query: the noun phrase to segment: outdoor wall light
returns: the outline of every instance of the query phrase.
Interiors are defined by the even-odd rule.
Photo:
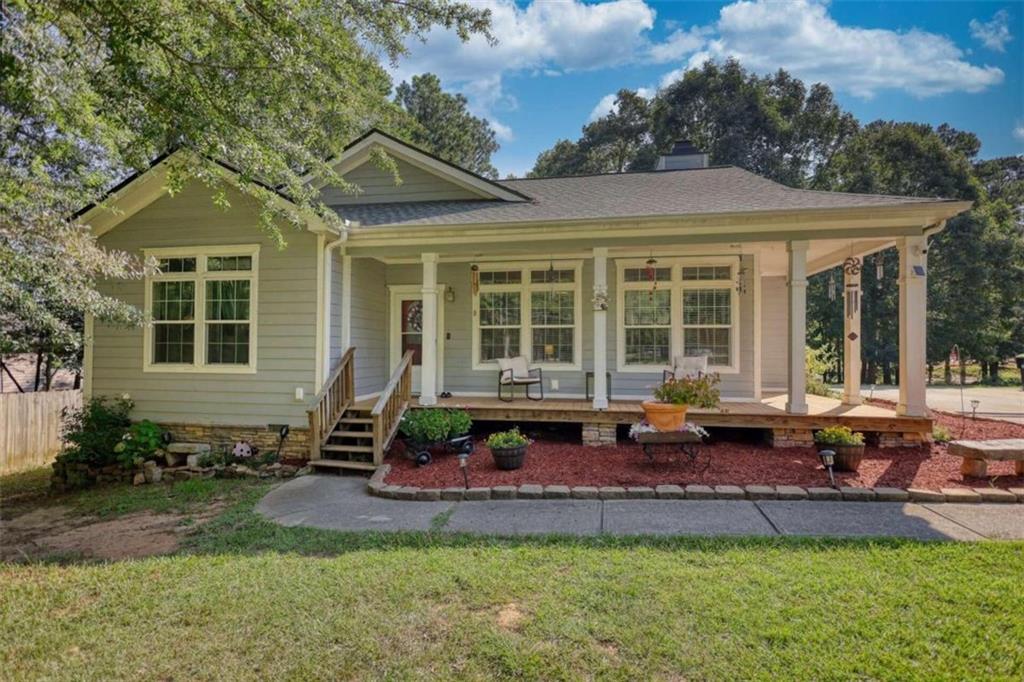
[[[454,288],[449,284],[444,291],[444,298],[446,302],[451,303],[455,302],[455,292]]]
[[[818,455],[821,460],[822,464],[827,470],[830,482],[832,488],[838,488],[834,478],[833,470],[835,459],[835,453],[833,450],[825,449],[819,451]]]
[[[465,488],[469,489],[468,471],[468,467],[470,452],[461,449],[457,454],[460,469],[463,473]]]

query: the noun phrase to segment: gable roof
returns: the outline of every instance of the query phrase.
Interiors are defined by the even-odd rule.
[[[519,190],[462,168],[435,155],[392,136],[378,129],[373,128],[346,146],[340,155],[328,162],[340,176],[369,161],[371,150],[376,146],[383,148],[388,154],[420,168],[451,183],[461,187],[478,196],[483,200],[496,200],[515,203],[529,201],[531,197]],[[313,179],[307,176],[308,181]]]
[[[100,202],[87,205],[72,216],[89,225],[95,237],[102,236],[156,200],[167,195],[165,184],[167,179],[168,163],[185,152],[180,149],[173,149],[156,157],[146,169],[133,173],[108,191]],[[292,209],[300,208],[287,195],[277,188],[256,180],[250,181],[273,193],[275,201]],[[238,169],[217,159],[212,160],[228,182],[236,183],[239,176]],[[310,221],[309,228],[316,232],[332,232],[319,216],[304,211],[305,218]],[[117,210],[110,210],[116,206]]]
[[[946,199],[846,193],[793,189],[734,166],[721,166],[697,169],[653,171],[498,181],[503,186],[531,197],[530,202],[514,202],[463,200],[373,204],[349,204],[333,207],[341,216],[363,226],[428,226],[635,218],[779,211],[876,208],[933,203],[963,203]]]

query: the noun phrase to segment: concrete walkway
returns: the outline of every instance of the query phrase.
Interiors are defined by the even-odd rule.
[[[926,393],[926,402],[930,408],[946,412],[961,414],[961,404],[968,414],[972,412],[971,400],[978,400],[977,416],[1024,424],[1024,392],[1020,387],[1006,386],[964,386],[962,401],[960,386],[927,386]],[[898,387],[888,386],[876,386],[872,394],[871,387],[862,387],[862,396],[867,397],[871,395],[879,399],[897,402],[899,397]]]
[[[312,475],[290,480],[269,492],[256,508],[259,513],[284,526],[302,526],[345,531],[375,531],[436,530],[494,535],[525,535],[562,534],[588,536],[601,534],[624,535],[774,536],[891,537],[936,540],[1024,539],[1024,505],[855,502],[683,500],[503,500],[451,502],[409,502],[367,496],[364,478]]]

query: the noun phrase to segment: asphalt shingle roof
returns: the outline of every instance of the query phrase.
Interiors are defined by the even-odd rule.
[[[737,167],[726,166],[713,168],[499,181],[501,185],[530,197],[531,201],[468,200],[339,205],[334,207],[341,217],[358,222],[362,226],[396,225],[427,226],[669,216],[783,210],[877,207],[936,201],[941,199],[811,191],[789,188]]]

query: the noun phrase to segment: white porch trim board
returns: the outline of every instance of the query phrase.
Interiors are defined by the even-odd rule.
[[[593,408],[601,410],[608,408],[607,365],[607,306],[601,309],[593,305],[593,355],[594,387]],[[598,247],[593,250],[594,265],[593,280],[593,294],[594,298],[600,297],[607,301],[608,288],[607,269],[608,251],[607,247]]]
[[[342,256],[341,322],[341,341],[340,345],[343,351],[348,349],[352,344],[352,257],[345,252]]]
[[[788,313],[787,394],[786,412],[793,414],[807,414],[805,362],[806,329],[807,269],[807,252],[809,245],[807,240],[787,242],[788,266],[787,292],[788,300]]]
[[[898,244],[899,254],[899,396],[896,414],[906,416],[926,416],[926,324],[927,302],[927,237],[906,237]]]
[[[753,311],[753,394],[754,398],[760,400],[763,392],[762,353],[762,290],[760,254],[755,252],[752,256],[752,263]]]
[[[423,306],[422,342],[420,405],[428,406],[436,404],[437,369],[438,351],[437,347],[438,315],[437,272],[438,253],[423,253],[421,258],[423,265],[423,279],[421,291]]]
[[[844,268],[844,339],[843,346],[844,386],[842,402],[848,405],[861,405],[860,386],[862,358],[861,353],[861,322],[863,299],[861,288],[861,272],[859,268],[855,271]]]

